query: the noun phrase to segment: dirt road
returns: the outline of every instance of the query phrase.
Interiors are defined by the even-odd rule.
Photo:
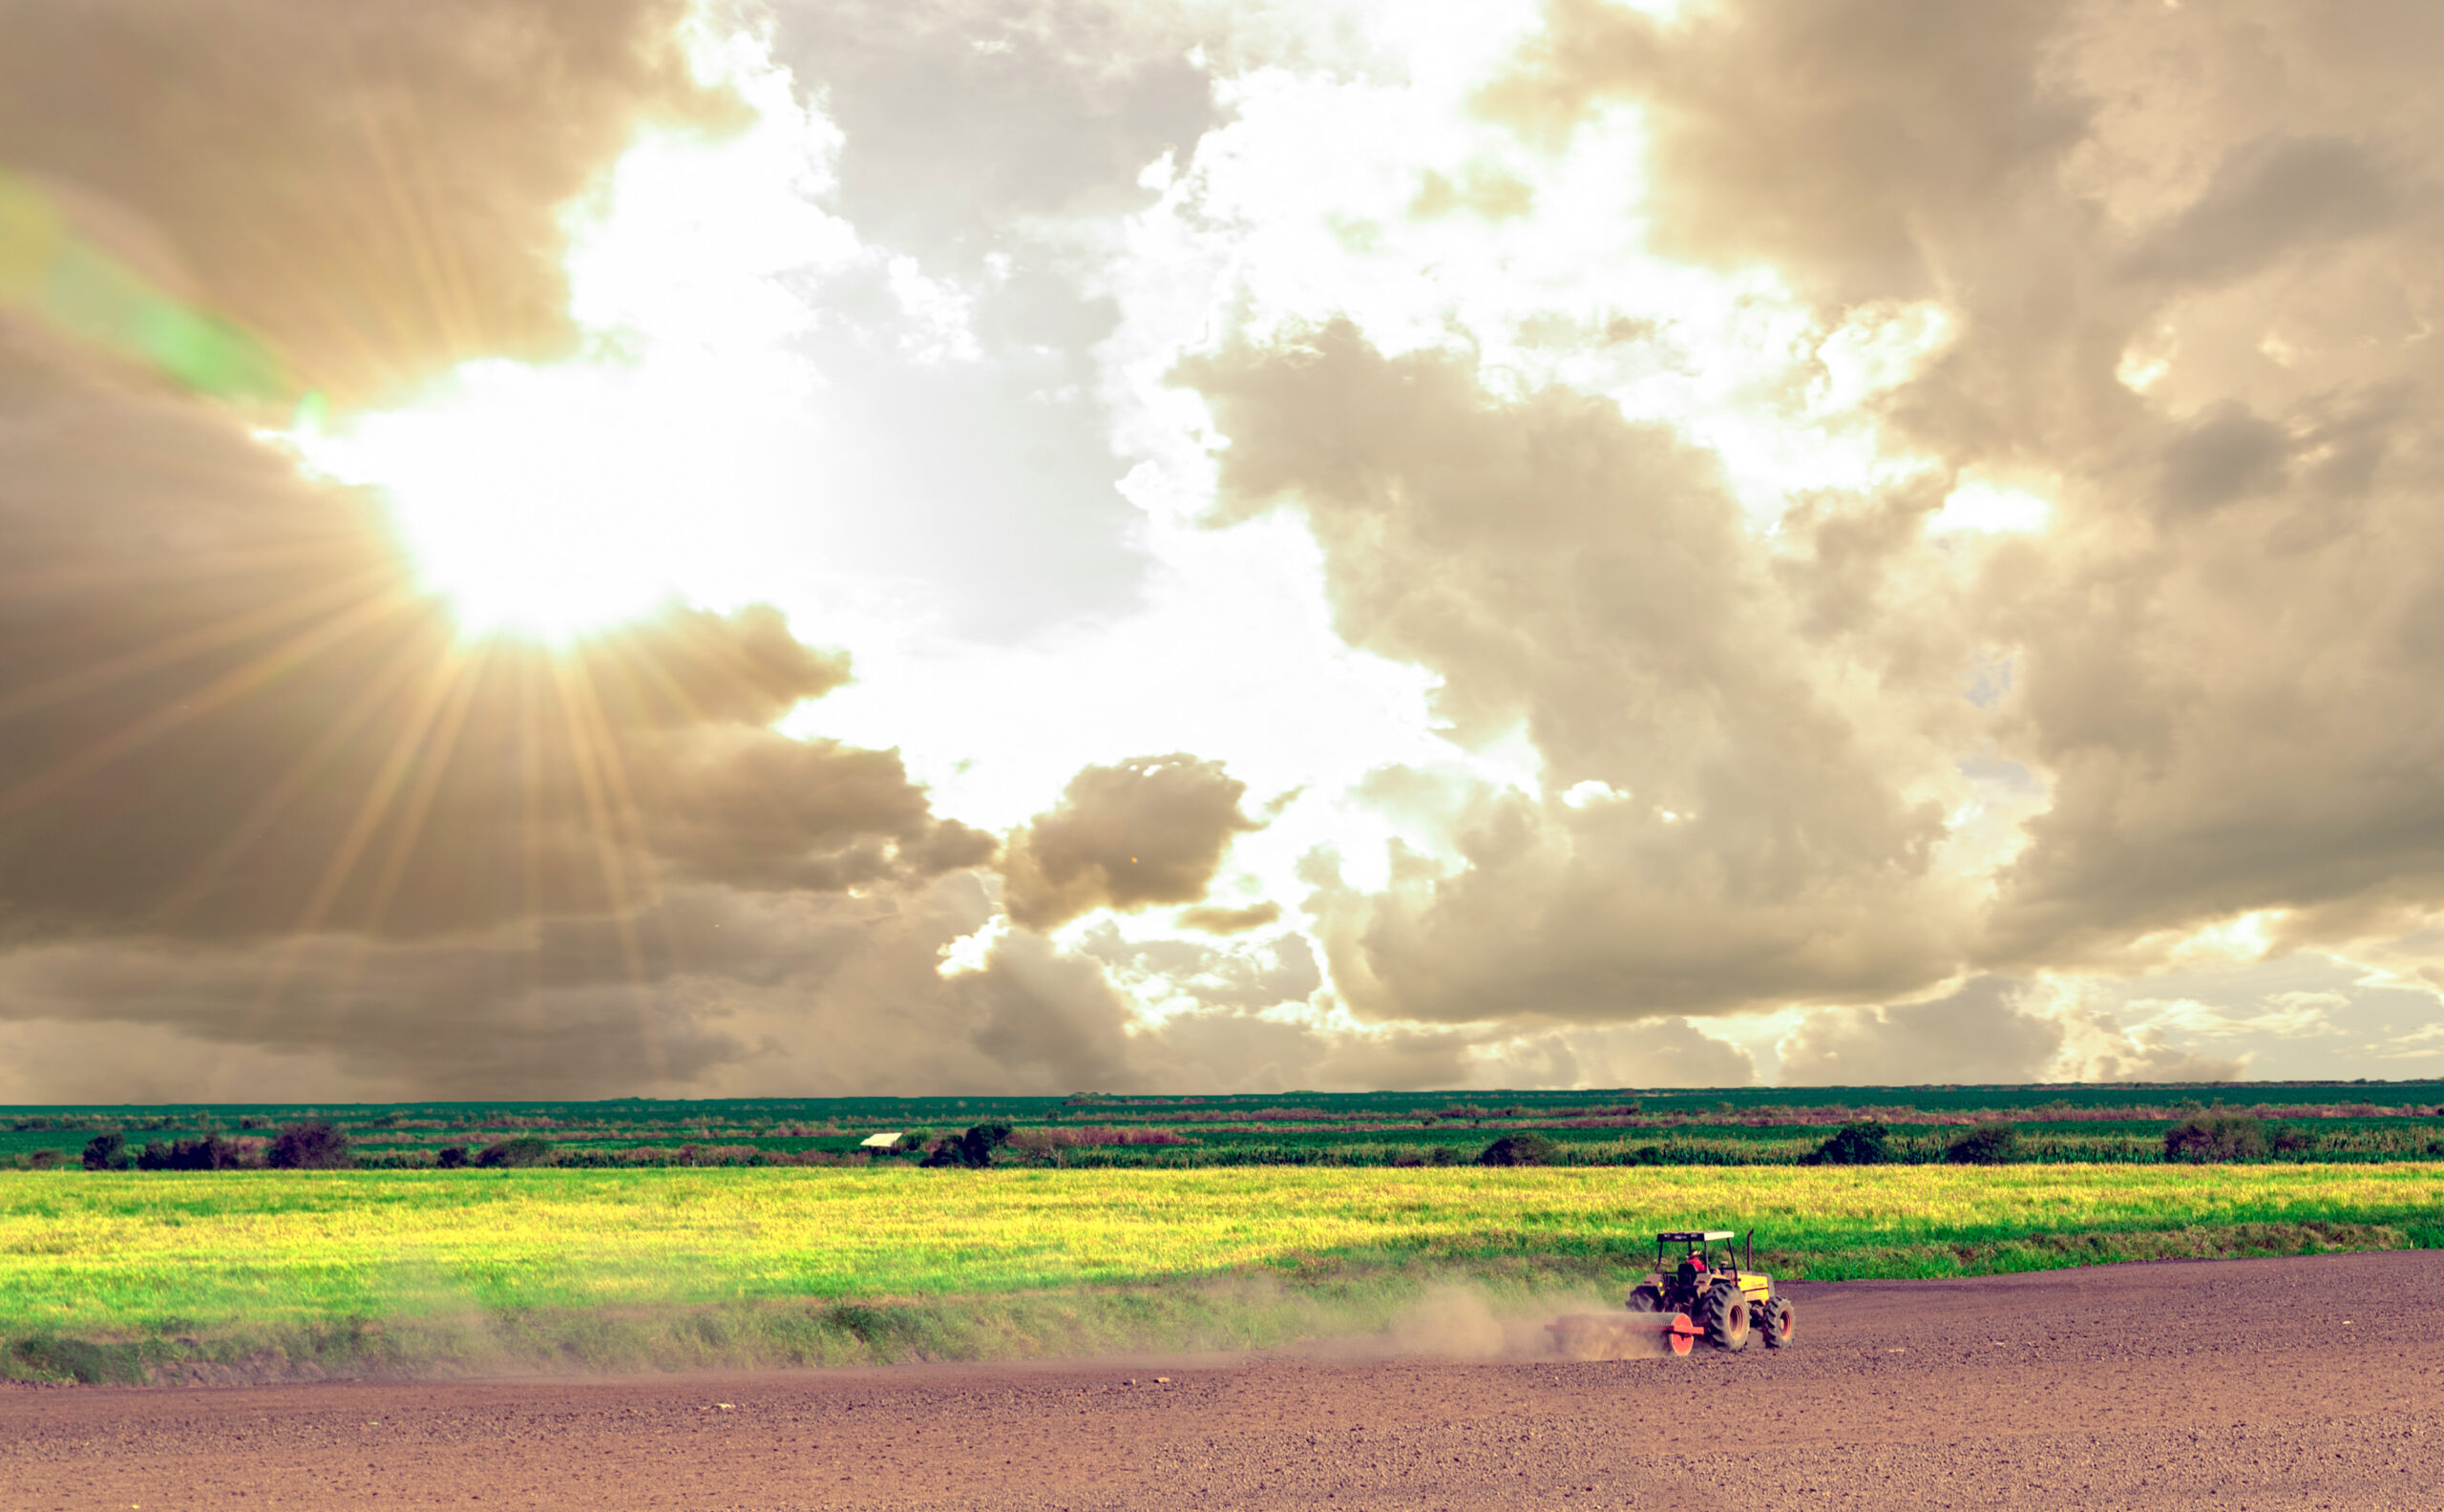
[[[1792,1350],[1601,1363],[1286,1358],[1060,1367],[939,1367],[625,1380],[152,1389],[0,1389],[0,1509],[369,1508],[1024,1509],[1831,1508],[2403,1509],[2444,1507],[2444,1252],[2155,1265],[1969,1281],[1794,1286],[1801,1332]]]

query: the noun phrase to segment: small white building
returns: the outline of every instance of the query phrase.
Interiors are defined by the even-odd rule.
[[[902,1131],[888,1131],[874,1134],[862,1141],[860,1147],[868,1149],[895,1149],[902,1137]]]

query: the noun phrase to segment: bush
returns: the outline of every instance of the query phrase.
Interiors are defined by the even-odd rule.
[[[1459,1163],[1458,1153],[1449,1145],[1438,1144],[1430,1147],[1425,1161],[1428,1165],[1436,1166],[1450,1166]]]
[[[1893,1158],[1888,1147],[1888,1130],[1881,1122],[1862,1121],[1846,1124],[1824,1142],[1806,1160],[1805,1164],[1856,1166],[1890,1163]]]
[[[1661,1166],[1667,1164],[1667,1154],[1661,1146],[1650,1144],[1638,1146],[1628,1154],[1626,1163],[1634,1166]]]
[[[469,1164],[469,1148],[463,1144],[441,1147],[436,1153],[435,1162],[437,1167],[447,1169],[462,1168]]]
[[[518,1168],[547,1166],[555,1163],[555,1148],[548,1141],[531,1134],[518,1136],[490,1144],[474,1156],[474,1165],[484,1167]]]
[[[2266,1129],[2261,1121],[2252,1115],[2235,1114],[2195,1117],[2172,1127],[2164,1137],[2164,1157],[2168,1162],[2219,1163],[2262,1158],[2267,1151]]]
[[[1990,1166],[2005,1164],[2015,1152],[2018,1137],[2015,1127],[2008,1123],[1979,1124],[1950,1144],[1946,1152],[1946,1160],[1950,1164]]]
[[[353,1164],[345,1133],[327,1121],[314,1120],[284,1126],[266,1152],[265,1162],[270,1167],[285,1169],[342,1169]]]
[[[220,1170],[240,1168],[243,1163],[242,1147],[237,1144],[208,1133],[198,1139],[178,1141],[174,1144],[170,1168],[177,1170]]]
[[[200,1138],[178,1140],[166,1145],[158,1142],[149,1142],[136,1159],[136,1167],[140,1170],[206,1171],[238,1168],[242,1164],[242,1150],[238,1145],[210,1133]]]
[[[984,1168],[993,1165],[993,1151],[1010,1141],[1013,1129],[1007,1121],[996,1121],[973,1125],[962,1137],[943,1139],[920,1165],[937,1168],[956,1166]]]
[[[1487,1145],[1477,1159],[1477,1165],[1493,1166],[1540,1166],[1553,1164],[1562,1152],[1556,1143],[1544,1135],[1531,1130],[1501,1136]]]
[[[82,1164],[87,1170],[126,1169],[128,1163],[123,1151],[125,1143],[123,1135],[114,1132],[97,1135],[87,1144],[82,1154]]]

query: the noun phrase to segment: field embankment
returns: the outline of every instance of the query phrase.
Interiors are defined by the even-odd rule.
[[[1464,1280],[1511,1303],[1610,1292],[1642,1268],[1655,1228],[1698,1224],[1758,1229],[1759,1266],[1811,1280],[1984,1274],[2122,1259],[2444,1246],[2444,1165],[2085,1167],[1240,1169],[1177,1172],[794,1168],[17,1175],[0,1182],[0,1372],[117,1379],[747,1366],[1247,1346],[1384,1326],[1429,1286]]]

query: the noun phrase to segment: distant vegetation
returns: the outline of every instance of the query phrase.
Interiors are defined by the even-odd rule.
[[[1543,1166],[1557,1164],[1563,1148],[1552,1139],[1542,1133],[1531,1130],[1499,1136],[1478,1156],[1478,1164],[1498,1166]]]
[[[2257,1160],[2269,1155],[2298,1154],[2311,1150],[2316,1143],[2309,1134],[2280,1124],[2268,1124],[2253,1114],[2217,1114],[2188,1119],[2165,1133],[2163,1148],[2165,1160],[2204,1164]]]
[[[1887,1126],[1879,1121],[1867,1120],[1847,1124],[1822,1144],[1807,1159],[1807,1164],[1855,1166],[1890,1164],[1894,1160]]]
[[[1991,1122],[1980,1124],[1948,1144],[1945,1159],[1951,1164],[1991,1166],[2008,1164],[2018,1150],[2018,1130],[2009,1123]]]
[[[1166,1097],[1085,1093],[1067,1098],[766,1100],[214,1107],[0,1109],[0,1168],[172,1171],[273,1168],[440,1168],[913,1165],[949,1171],[1004,1166],[1078,1168],[1304,1166],[1401,1168],[1447,1165],[1696,1166],[2119,1164],[2379,1161],[2444,1158],[2444,1082],[2233,1084],[2227,1085],[1653,1090]],[[899,1136],[885,1148],[865,1145],[876,1133]]]

